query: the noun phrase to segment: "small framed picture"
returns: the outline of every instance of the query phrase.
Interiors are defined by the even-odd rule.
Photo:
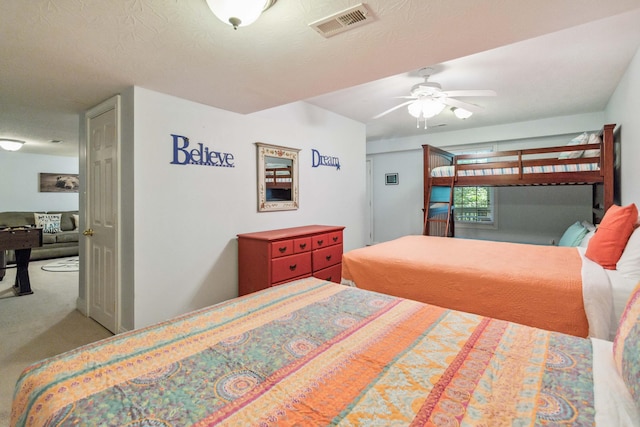
[[[79,193],[79,174],[57,173],[39,173],[39,192],[54,192],[75,193]]]
[[[386,174],[385,175],[385,185],[396,185],[399,183],[398,178],[398,173],[388,173]]]

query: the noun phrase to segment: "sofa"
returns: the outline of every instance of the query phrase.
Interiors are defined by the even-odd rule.
[[[74,217],[78,218],[79,211],[23,211],[19,212],[16,211],[12,212],[0,212],[0,228],[28,226],[35,227],[35,213],[61,214],[60,223],[61,232],[49,233],[43,233],[43,243],[42,247],[32,248],[30,260],[38,260],[52,258],[71,256],[77,256],[79,253],[79,232]],[[7,264],[15,263],[15,255],[13,249],[5,252],[0,251],[0,267],[4,267]],[[4,275],[4,270],[0,269],[0,278]]]

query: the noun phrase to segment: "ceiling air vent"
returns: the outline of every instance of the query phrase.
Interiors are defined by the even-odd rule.
[[[330,37],[365,24],[374,20],[373,16],[368,9],[366,5],[361,3],[361,4],[355,6],[330,16],[314,22],[308,25],[313,29],[326,38]]]

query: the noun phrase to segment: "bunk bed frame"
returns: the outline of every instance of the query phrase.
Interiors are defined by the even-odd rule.
[[[423,145],[424,183],[423,235],[453,236],[453,219],[451,202],[448,209],[440,209],[440,213],[430,219],[431,196],[433,187],[450,187],[452,192],[454,187],[467,186],[520,186],[543,185],[593,185],[593,224],[599,223],[604,213],[614,202],[616,168],[614,137],[615,124],[606,124],[600,132],[601,143],[493,152],[489,154],[476,154],[454,155],[444,150],[428,145]],[[594,170],[584,171],[580,170],[556,172],[524,172],[529,168],[541,169],[564,166],[568,169],[577,169],[579,164],[597,163],[598,167]],[[592,150],[600,149],[599,155],[594,157],[558,158],[561,152]],[[511,168],[511,173],[479,175],[465,175],[465,171],[498,169]],[[453,166],[453,176],[432,177],[432,170],[442,166]],[[471,159],[485,159],[480,163],[467,163]]]
[[[265,184],[267,188],[284,189],[291,189],[293,180],[292,167],[288,166],[289,167],[265,167]]]

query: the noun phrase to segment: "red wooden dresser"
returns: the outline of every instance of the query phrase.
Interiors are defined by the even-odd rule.
[[[305,226],[242,234],[238,234],[238,261],[239,295],[243,295],[301,278],[313,276],[322,279],[340,283],[341,279],[341,264],[343,248],[343,226],[309,225]]]

